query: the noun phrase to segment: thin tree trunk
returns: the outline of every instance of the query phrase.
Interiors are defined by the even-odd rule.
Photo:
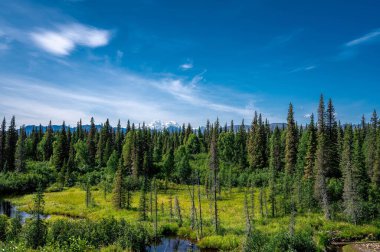
[[[262,218],[264,217],[263,206],[263,189],[264,188],[260,187],[259,199],[260,207],[260,213]]]
[[[153,188],[152,188],[153,186],[151,182],[150,191],[150,215],[153,220]]]
[[[215,232],[218,233],[219,228],[218,223],[218,215],[217,198],[217,171],[218,170],[214,169],[214,214],[215,228]]]
[[[170,194],[169,197],[169,208],[170,218],[172,221],[173,217],[173,209],[172,198],[172,194]]]
[[[265,214],[265,218],[267,218],[268,214],[267,198],[267,194],[264,188],[264,204]]]
[[[157,196],[157,192],[156,179],[154,179],[154,186],[155,202],[155,239],[157,242],[158,238],[157,234],[158,226],[158,213]]]
[[[253,182],[251,182],[250,191],[251,208],[251,219],[253,220],[255,215],[255,211],[254,207],[255,209],[254,196],[254,189]],[[248,207],[248,204],[247,205]]]
[[[203,236],[203,225],[202,214],[201,199],[201,195],[200,180],[200,176],[198,171],[198,196],[199,212],[199,216],[200,222],[199,220],[200,232],[200,238],[204,237]]]
[[[244,205],[246,220],[246,230],[248,234],[251,230],[251,223],[249,210],[248,203],[247,189],[244,193]]]

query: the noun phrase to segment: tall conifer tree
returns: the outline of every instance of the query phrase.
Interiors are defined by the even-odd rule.
[[[326,176],[328,164],[328,155],[329,153],[328,148],[328,144],[326,132],[326,126],[325,124],[326,120],[325,107],[324,102],[323,95],[321,95],[320,100],[318,111],[318,131],[316,156],[315,165],[316,174],[315,183],[314,189],[316,198],[318,199],[323,209],[326,220],[331,218],[329,201],[327,187],[327,181]]]
[[[15,169],[15,155],[17,140],[18,137],[17,134],[15,119],[14,115],[11,120],[10,125],[7,132],[6,145],[5,147],[6,151],[6,170],[9,171],[14,171]]]
[[[4,166],[6,159],[6,148],[5,150],[6,144],[6,120],[4,116],[1,126],[0,133],[0,170],[1,172],[4,168]]]
[[[24,172],[26,168],[26,146],[25,142],[26,138],[25,128],[23,125],[20,129],[17,144],[15,158],[15,168],[17,172]]]
[[[288,174],[292,174],[294,172],[297,160],[297,132],[295,123],[294,118],[293,106],[290,102],[288,113],[287,122],[286,136],[285,147],[285,170]]]
[[[96,151],[96,128],[93,117],[92,119],[91,117],[91,123],[90,128],[87,139],[87,151],[88,155],[87,160],[87,164],[91,167],[89,168],[93,168],[95,167]]]

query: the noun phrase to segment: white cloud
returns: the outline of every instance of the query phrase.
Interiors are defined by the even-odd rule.
[[[315,65],[308,65],[310,66],[300,67],[296,68],[288,72],[290,73],[303,72],[312,70],[318,67]]]
[[[312,114],[308,113],[304,115],[304,118],[310,118],[312,116],[310,115]]]
[[[367,43],[376,39],[380,36],[380,30],[375,30],[375,31],[368,33],[363,36],[353,40],[346,43],[345,46],[349,47],[356,46],[366,43]]]
[[[180,69],[185,70],[183,71],[191,69],[194,67],[193,64],[194,63],[188,62],[186,63],[185,63],[181,65],[180,64]]]
[[[154,78],[132,73],[116,68],[99,68],[91,67],[87,70],[70,73],[65,78],[61,76],[59,82],[28,77],[21,75],[0,75],[0,109],[8,118],[15,113],[18,121],[26,124],[47,122],[51,120],[57,125],[63,120],[72,125],[81,118],[86,122],[93,115],[99,123],[109,117],[111,121],[119,118],[123,120],[130,119],[135,122],[147,122],[158,119],[166,121],[174,120],[182,122],[191,122],[195,125],[203,125],[207,118],[213,119],[217,116],[230,120],[231,119],[252,118],[253,108],[249,106],[231,104],[231,101],[226,102],[224,96],[211,97],[203,93],[204,89],[199,88],[202,77],[198,75],[192,79],[187,79],[175,76]],[[104,83],[111,83],[105,86]]]
[[[347,60],[351,59],[355,57],[359,54],[360,48],[366,45],[368,45],[372,43],[375,43],[380,41],[380,29],[377,29],[364,35],[360,37],[350,41],[342,45],[341,50],[337,56],[334,58],[337,60]]]
[[[30,33],[30,37],[35,44],[42,49],[52,54],[59,56],[64,56],[68,55],[78,46],[84,46],[92,48],[103,46],[107,45],[110,39],[111,35],[109,31],[87,26],[77,23],[73,23],[71,24],[58,26],[56,30],[49,30],[41,29],[35,32]]]

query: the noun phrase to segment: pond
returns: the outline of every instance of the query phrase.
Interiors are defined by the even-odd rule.
[[[162,238],[159,243],[155,245],[151,245],[146,248],[146,251],[153,252],[165,252],[186,251],[201,251],[194,243],[188,240],[174,237],[165,237],[167,238]]]
[[[31,218],[32,216],[32,215],[26,212],[17,210],[17,208],[13,205],[12,205],[10,201],[8,201],[0,199],[0,213],[12,218],[16,217],[17,214],[20,214],[22,223],[24,223],[27,218]],[[46,219],[50,218],[50,215],[40,215],[41,218]]]

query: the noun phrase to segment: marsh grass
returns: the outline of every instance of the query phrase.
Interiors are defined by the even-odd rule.
[[[123,218],[128,221],[134,222],[139,220],[138,208],[140,193],[138,191],[133,193],[131,209],[117,210],[113,208],[110,194],[105,198],[102,190],[92,187],[93,206],[86,208],[85,201],[85,191],[78,187],[72,187],[59,192],[45,192],[45,214],[49,214],[53,217],[49,221],[61,218],[85,218],[91,220],[98,220],[104,218],[113,217],[117,219]],[[240,250],[245,237],[244,193],[241,189],[233,188],[230,194],[222,192],[218,203],[221,227],[221,235],[215,235],[212,225],[212,212],[209,206],[209,200],[202,189],[203,238],[198,243],[200,248],[216,248],[224,250]],[[315,242],[322,248],[333,239],[357,240],[368,239],[380,239],[380,223],[374,223],[362,225],[355,225],[342,221],[326,221],[321,213],[306,213],[297,215],[295,219],[295,230],[308,232],[312,235]],[[197,236],[196,230],[190,229],[191,200],[187,186],[170,184],[167,190],[162,187],[158,192],[158,202],[163,203],[164,211],[158,210],[158,225],[161,235],[175,235],[185,238],[196,240]],[[290,216],[271,218],[272,217],[262,218],[259,214],[258,192],[255,192],[255,210],[256,214],[253,223],[254,228],[269,236],[273,236],[277,233],[286,231],[290,221]],[[169,202],[170,195],[177,196],[180,203],[183,219],[183,224],[180,228],[174,219],[170,219]],[[31,211],[33,194],[7,198],[22,211]],[[148,223],[153,221],[149,215]],[[199,210],[196,203],[197,212]]]

